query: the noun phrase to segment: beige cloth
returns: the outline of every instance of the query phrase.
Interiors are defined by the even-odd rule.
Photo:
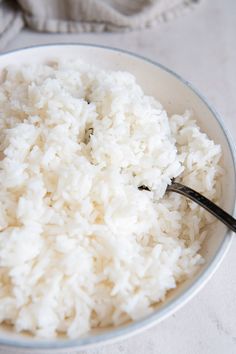
[[[78,32],[101,31],[123,31],[143,28],[152,26],[158,22],[168,20],[179,13],[194,6],[200,0],[17,0],[13,1],[5,0],[0,0],[0,48],[3,48],[10,39],[23,27],[24,23],[34,30],[48,32]]]
[[[6,1],[0,0],[0,49],[4,48],[5,45],[20,31],[24,24],[21,12],[19,10],[17,4],[16,5],[14,1]]]

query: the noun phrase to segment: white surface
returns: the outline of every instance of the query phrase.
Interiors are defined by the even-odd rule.
[[[7,50],[34,44],[60,42],[78,42],[104,44],[130,50],[146,56],[159,62],[174,70],[192,83],[199,89],[222,116],[236,141],[236,107],[235,103],[236,87],[236,45],[235,38],[236,26],[235,22],[236,0],[206,0],[196,11],[153,29],[123,34],[113,33],[65,35],[57,35],[39,34],[28,31],[23,32],[5,49]],[[85,354],[151,353],[172,354],[178,353],[185,354],[209,354],[236,353],[236,242],[235,240],[225,260],[215,275],[201,292],[183,308],[170,318],[141,334],[119,343],[81,352]],[[0,354],[8,352],[0,350]]]

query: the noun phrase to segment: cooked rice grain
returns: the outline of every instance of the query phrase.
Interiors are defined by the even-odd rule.
[[[165,191],[172,178],[181,175],[181,180],[216,201],[216,183],[221,171],[219,164],[221,149],[200,130],[188,111],[183,114],[170,117],[156,99],[145,95],[130,73],[104,71],[78,61],[59,62],[53,66],[45,65],[6,68],[5,79],[0,88],[0,152],[3,156],[0,165],[0,322],[12,323],[17,331],[27,331],[42,337],[52,337],[63,331],[70,337],[80,336],[92,328],[119,325],[131,319],[135,320],[151,312],[155,303],[164,301],[167,291],[176,287],[179,282],[193,275],[203,261],[199,251],[206,232],[204,227],[210,220],[206,212],[195,204],[176,194],[165,195]],[[147,185],[153,192],[138,190],[141,185]]]

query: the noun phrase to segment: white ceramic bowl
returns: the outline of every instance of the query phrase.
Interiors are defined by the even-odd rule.
[[[136,76],[138,82],[147,94],[156,96],[164,106],[168,113],[183,113],[186,108],[192,109],[197,120],[203,131],[217,143],[221,145],[223,152],[223,162],[226,173],[223,179],[221,207],[233,215],[235,203],[235,157],[231,140],[222,121],[205,100],[189,83],[161,65],[136,55],[126,52],[110,48],[80,44],[55,44],[57,45],[36,46],[5,53],[0,56],[0,70],[9,64],[40,63],[58,58],[78,58],[106,69],[129,71]],[[176,289],[169,293],[166,301],[157,307],[156,311],[143,319],[121,327],[104,330],[100,332],[91,332],[85,337],[71,340],[65,339],[41,340],[16,334],[4,329],[0,329],[0,345],[18,348],[41,349],[54,350],[52,349],[68,350],[79,349],[105,342],[117,340],[138,332],[161,321],[178,309],[197,293],[213,274],[221,262],[229,247],[232,235],[222,223],[216,222],[212,227],[211,231],[202,248],[201,252],[206,261],[205,265],[195,276],[182,284]]]

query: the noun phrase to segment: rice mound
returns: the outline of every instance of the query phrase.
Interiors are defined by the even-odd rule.
[[[167,291],[176,287],[178,283],[193,275],[204,261],[199,251],[207,231],[205,227],[212,219],[201,207],[174,193],[164,193],[172,177],[181,176],[180,181],[198,190],[213,200],[217,200],[219,192],[218,178],[222,171],[219,163],[222,149],[202,133],[188,110],[182,115],[169,116],[157,100],[144,94],[132,75],[126,72],[114,72],[101,70],[80,61],[6,68],[0,89],[0,322],[12,324],[17,332],[28,331],[34,335],[51,338],[62,332],[71,337],[81,336],[93,328],[117,325],[140,318],[152,312],[156,303],[164,301]],[[148,186],[152,192],[137,189],[142,185]]]

